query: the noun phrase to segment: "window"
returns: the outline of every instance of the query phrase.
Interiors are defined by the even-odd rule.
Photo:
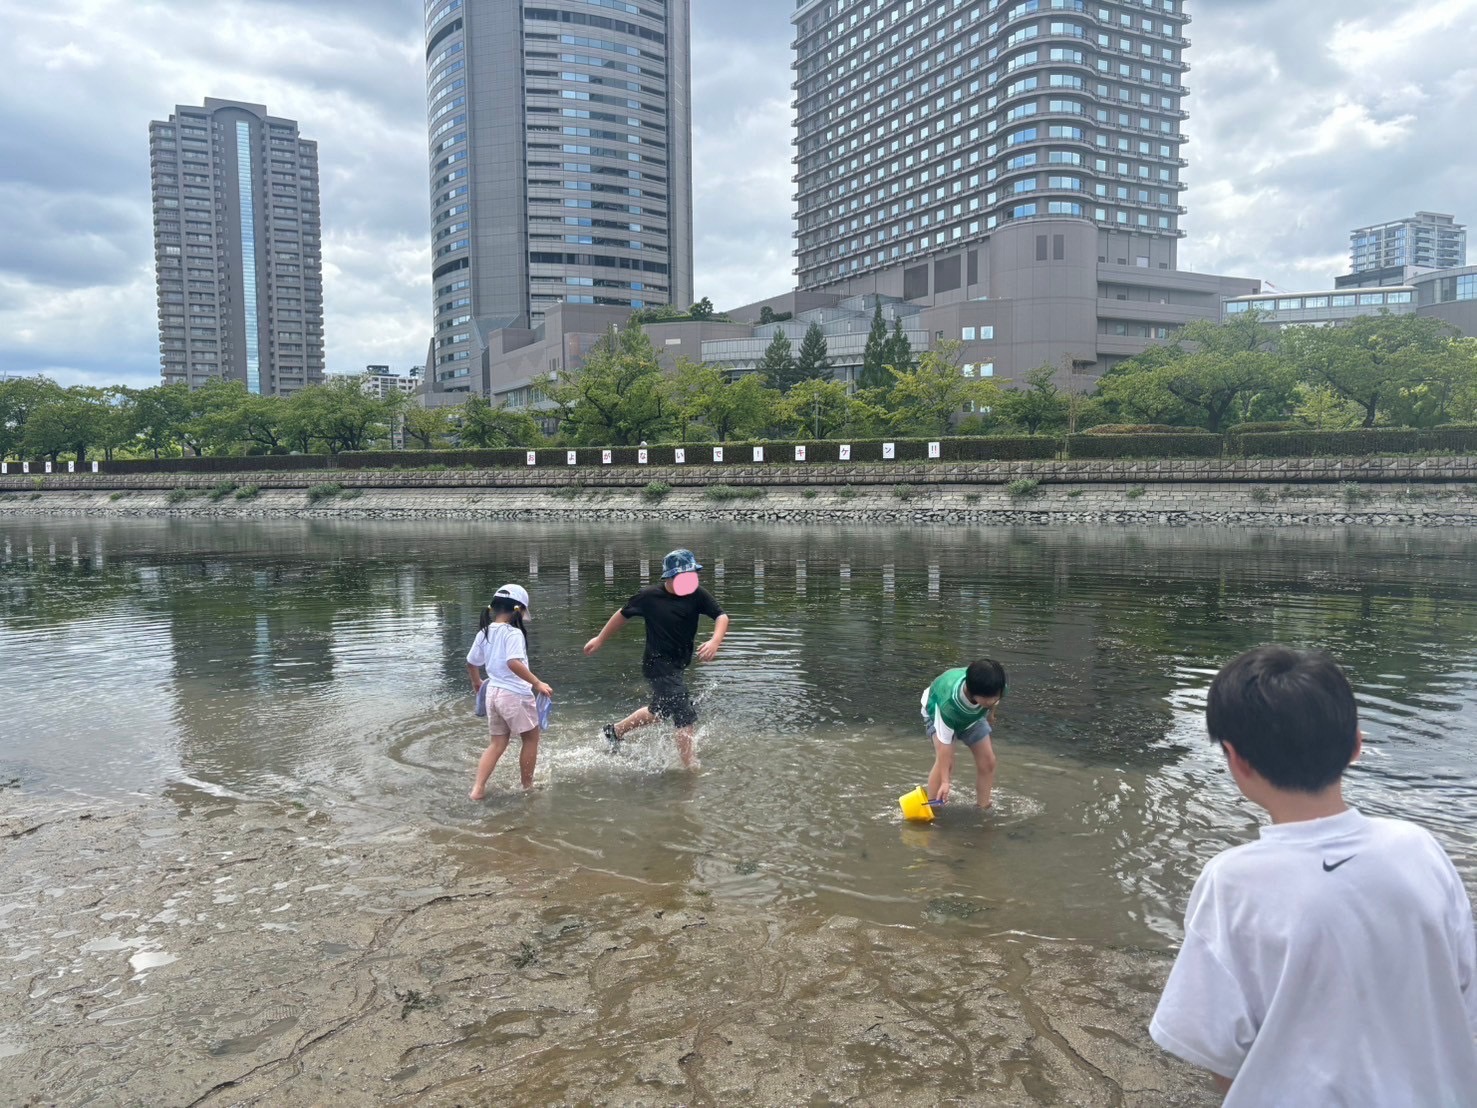
[[[1225,304],[1225,310],[1226,314],[1239,314],[1247,312],[1251,306],[1248,302],[1240,301],[1227,301]]]
[[[995,372],[995,366],[992,361],[987,363],[983,363],[978,366],[978,373],[980,377],[993,377]]]
[[[961,337],[963,341],[974,341],[976,337],[976,327],[963,327],[961,333]]]
[[[1335,308],[1341,308],[1354,307],[1356,302],[1355,296],[1351,294],[1345,294],[1341,295],[1334,295],[1331,299],[1331,305]]]
[[[1358,304],[1361,306],[1379,306],[1385,303],[1385,293],[1362,293],[1358,295]]]
[[[1307,309],[1326,309],[1329,305],[1329,298],[1326,296],[1319,296],[1315,297],[1305,297],[1303,306]]]
[[[1400,292],[1390,292],[1386,294],[1386,304],[1410,304],[1413,300],[1413,294],[1408,291],[1402,291]]]
[[[1277,301],[1277,310],[1298,310],[1302,308],[1302,302],[1301,298],[1282,298]]]

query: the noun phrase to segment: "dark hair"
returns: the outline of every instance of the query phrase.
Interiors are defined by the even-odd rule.
[[[490,605],[485,608],[481,615],[478,633],[485,637],[497,614],[511,613],[514,618],[509,622],[523,634],[527,643],[528,633],[523,621],[523,606],[508,597],[494,597]]]
[[[982,659],[972,662],[968,667],[966,673],[966,686],[971,697],[978,698],[996,697],[1003,695],[1006,685],[1006,674],[1000,663],[991,659]]]
[[[1219,671],[1210,688],[1206,714],[1209,733],[1215,743],[1230,744],[1260,776],[1279,789],[1316,793],[1339,780],[1355,753],[1358,730],[1357,710],[1352,687],[1341,669],[1329,655],[1269,644],[1242,654]]]

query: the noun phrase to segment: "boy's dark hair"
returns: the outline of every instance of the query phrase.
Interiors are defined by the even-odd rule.
[[[1006,674],[999,662],[989,659],[982,659],[972,662],[968,667],[966,673],[966,687],[970,695],[975,698],[988,698],[1002,695],[1006,686]]]
[[[1355,753],[1358,730],[1357,710],[1352,688],[1344,672],[1327,654],[1271,645],[1248,651],[1225,666],[1214,679],[1209,692],[1206,717],[1212,741],[1231,744],[1246,762],[1273,786],[1290,791],[1317,792],[1339,780]]]

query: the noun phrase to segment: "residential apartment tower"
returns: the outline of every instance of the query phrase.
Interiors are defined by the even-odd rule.
[[[429,393],[488,392],[487,363],[510,343],[523,344],[558,303],[632,308],[664,304],[687,305],[692,301],[691,129],[689,0],[433,0],[425,4],[434,320],[428,359]]]
[[[193,389],[217,377],[240,381],[254,394],[285,395],[324,379],[324,346],[319,179],[316,143],[302,138],[295,121],[270,116],[262,105],[207,98],[203,107],[179,106],[167,121],[149,125],[162,371],[165,383],[184,383]]]
[[[1350,236],[1351,275],[1358,275],[1380,270],[1413,267],[1428,269],[1460,268],[1466,265],[1466,228],[1451,215],[1431,212],[1417,212],[1415,216],[1354,230]]]

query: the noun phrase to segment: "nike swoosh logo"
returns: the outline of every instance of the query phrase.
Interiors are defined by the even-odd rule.
[[[1356,856],[1351,856],[1340,861],[1331,864],[1326,861],[1323,862],[1323,870],[1327,873],[1331,873],[1352,860]]]

